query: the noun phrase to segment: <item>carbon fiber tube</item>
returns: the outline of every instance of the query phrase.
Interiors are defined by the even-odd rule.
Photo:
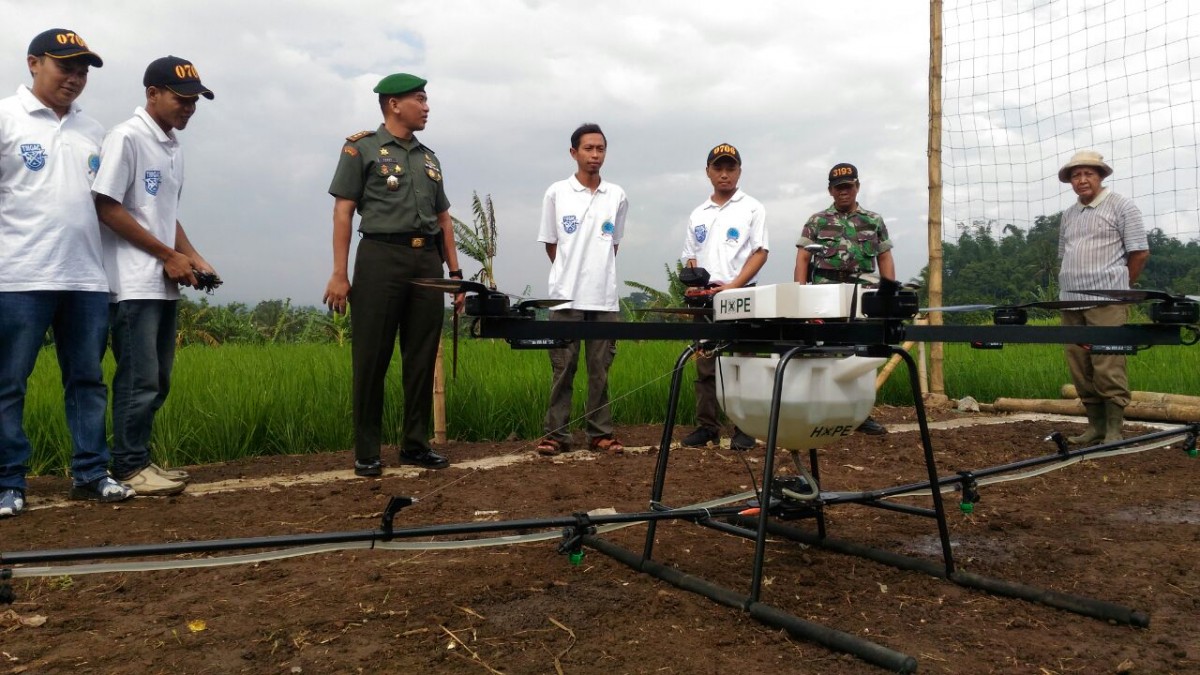
[[[1008,581],[986,577],[963,571],[957,571],[949,577],[954,582],[964,586],[976,588],[1000,595],[1031,601],[1085,616],[1146,629],[1151,621],[1147,613],[1104,601],[1048,590]]]
[[[792,636],[822,645],[832,650],[851,654],[867,662],[897,673],[914,673],[918,662],[912,657],[854,635],[805,620],[765,603],[752,601],[749,597],[651,560],[647,560],[628,550],[599,538],[589,536],[582,539],[585,545],[633,568],[684,589],[706,597],[720,604],[745,611],[754,619],[767,625],[785,630]]]
[[[807,621],[761,602],[756,602],[751,605],[748,611],[751,617],[762,623],[786,630],[792,636],[820,644],[832,650],[851,654],[867,662],[897,673],[912,673],[917,670],[918,664],[915,658],[848,633]]]
[[[1102,620],[1143,628],[1149,627],[1150,619],[1147,613],[1105,601],[1048,590],[958,570],[948,576],[942,566],[934,562],[832,538],[820,539],[813,534],[799,529],[772,522],[768,526],[769,533],[836,552],[861,557],[902,569],[921,572],[940,578],[946,578],[960,585],[1018,599],[1035,602],[1051,607]],[[756,526],[757,519],[738,516],[731,519],[734,523],[747,527]],[[746,530],[746,536],[753,536],[753,532]]]

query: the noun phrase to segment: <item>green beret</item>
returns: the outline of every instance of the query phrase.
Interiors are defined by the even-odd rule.
[[[416,91],[423,91],[427,82],[426,80],[410,74],[404,73],[397,73],[385,77],[375,86],[374,92],[378,94],[389,95],[401,95]]]

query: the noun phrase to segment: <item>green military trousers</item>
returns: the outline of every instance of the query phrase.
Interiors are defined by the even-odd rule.
[[[358,246],[349,298],[352,334],[353,414],[356,459],[362,461],[380,458],[385,378],[398,336],[400,346],[403,393],[403,416],[401,450],[410,454],[429,450],[435,360],[443,322],[444,296],[441,292],[408,284],[410,278],[442,278],[442,260],[430,236],[422,248],[363,239]]]

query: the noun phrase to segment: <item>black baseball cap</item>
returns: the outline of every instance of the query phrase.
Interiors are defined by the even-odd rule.
[[[732,158],[738,165],[742,164],[739,152],[737,148],[727,143],[723,143],[714,147],[708,154],[706,166],[710,166],[721,158]]]
[[[155,60],[149,64],[145,72],[143,80],[143,86],[148,87],[153,86],[166,88],[180,96],[203,96],[211,101],[215,95],[200,81],[200,77],[194,66],[190,61],[174,56],[167,56]]]
[[[829,187],[833,187],[839,185],[858,181],[858,170],[854,165],[847,163],[838,163],[829,171],[828,182]]]
[[[29,46],[28,54],[32,56],[49,56],[56,59],[83,58],[92,66],[103,67],[103,62],[100,56],[91,51],[84,39],[73,31],[63,28],[54,28],[43,32],[34,37]]]

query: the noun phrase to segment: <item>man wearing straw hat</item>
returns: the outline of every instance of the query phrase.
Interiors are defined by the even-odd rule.
[[[1058,172],[1059,180],[1072,186],[1079,200],[1062,213],[1058,251],[1061,264],[1059,275],[1060,300],[1092,300],[1098,296],[1073,292],[1079,290],[1125,290],[1136,282],[1150,255],[1141,213],[1131,200],[1115,193],[1100,183],[1114,171],[1094,149],[1076,153]],[[1070,442],[1080,444],[1120,441],[1125,408],[1131,400],[1124,355],[1092,355],[1083,346],[1071,344],[1064,348],[1073,383],[1086,410],[1089,427],[1083,434],[1067,438]],[[1062,326],[1117,326],[1127,322],[1127,307],[1123,305],[1100,305],[1090,308],[1062,311]]]

